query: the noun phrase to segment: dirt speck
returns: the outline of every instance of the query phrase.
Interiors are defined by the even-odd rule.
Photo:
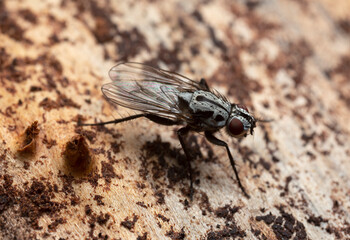
[[[288,74],[294,81],[297,87],[303,82],[305,73],[306,72],[305,67],[305,63],[307,59],[313,55],[313,48],[306,40],[302,39],[296,42],[290,42],[282,51],[275,61],[271,63],[267,63],[268,70],[270,75],[274,76],[280,69],[284,69]]]
[[[80,127],[76,127],[75,131],[76,133],[85,137],[86,137],[89,142],[93,144],[94,142],[95,144],[96,136],[96,132],[88,130],[83,129]]]
[[[148,235],[146,231],[142,236],[138,236],[137,239],[138,240],[147,240],[147,235]]]
[[[25,30],[24,30],[18,25],[14,19],[14,16],[9,12],[5,10],[3,11],[5,12],[1,12],[0,17],[0,32],[7,35],[11,38],[18,41],[23,41],[25,40],[24,35]]]
[[[103,196],[99,195],[95,195],[94,198],[94,199],[97,203],[98,206],[102,206],[105,205],[103,201],[102,202]]]
[[[166,236],[170,237],[173,240],[180,240],[185,239],[186,235],[183,228],[182,228],[180,232],[177,232],[173,230],[173,226],[171,226],[171,230],[166,233]]]
[[[39,180],[34,178],[31,184],[19,187],[15,185],[11,176],[7,175],[0,175],[0,213],[3,218],[1,219],[6,221],[6,215],[1,214],[7,210],[11,211],[17,218],[22,217],[25,221],[24,228],[28,227],[37,230],[43,229],[39,224],[41,217],[46,216],[52,219],[55,223],[52,227],[53,231],[57,225],[61,224],[61,221],[57,220],[57,215],[65,206],[62,204],[53,200],[55,198],[53,185],[51,184],[43,178]]]
[[[147,209],[149,207],[142,201],[138,201],[140,202],[136,202],[136,204],[142,207]]]
[[[52,223],[48,225],[48,228],[50,232],[55,232],[58,226],[58,225],[63,224],[67,222],[67,220],[63,218],[58,218],[56,219],[52,222]]]
[[[21,16],[27,21],[33,24],[36,24],[37,22],[37,16],[29,9],[24,9],[19,11],[19,15]]]
[[[124,177],[121,175],[117,175],[114,171],[113,165],[108,162],[103,161],[101,164],[102,164],[101,171],[102,176],[105,180],[107,183],[111,183],[111,179],[114,178],[122,179]]]
[[[165,196],[163,192],[159,190],[155,192],[155,196],[157,199],[157,203],[160,204],[165,204]]]
[[[42,141],[43,145],[44,143],[48,149],[50,149],[54,146],[58,144],[57,143],[56,140],[52,139],[48,139],[46,135],[45,135]]]
[[[168,222],[170,221],[170,219],[161,214],[157,214],[156,216],[161,219],[163,220],[161,221]]]
[[[107,18],[103,16],[97,16],[95,19],[95,27],[93,31],[94,35],[95,35],[96,39],[99,43],[104,43],[113,40],[114,37],[116,33],[115,27],[113,23]]]
[[[237,206],[233,207],[229,206],[231,205],[225,205],[224,207],[220,207],[214,211],[215,215],[218,217],[223,218],[230,221],[231,220],[233,220],[233,215],[239,211],[240,207]]]
[[[264,221],[267,225],[271,226],[271,228],[275,234],[276,238],[280,240],[285,239],[291,239],[294,234],[296,234],[295,235],[294,239],[299,240],[303,239],[307,239],[307,234],[304,225],[293,217],[294,216],[290,214],[285,212],[282,207],[279,207],[280,212],[281,216],[275,216],[270,213],[266,215],[261,216],[257,216],[256,219],[258,221]]]
[[[214,230],[209,231],[206,237],[207,240],[212,240],[229,239],[244,238],[246,235],[246,233],[238,227],[235,223],[230,223],[232,224],[227,224],[222,228],[224,229],[213,231]]]
[[[320,227],[322,222],[327,223],[328,221],[329,220],[322,218],[324,217],[319,216],[317,217],[313,215],[312,215],[308,218],[307,222],[313,224],[315,226]]]
[[[50,111],[53,109],[58,109],[64,107],[71,107],[79,109],[81,107],[72,100],[67,97],[63,94],[60,94],[55,101],[49,98],[44,98],[39,104],[39,106],[44,108],[44,110],[49,111]]]
[[[150,50],[147,44],[146,45],[146,40],[144,36],[137,28],[133,28],[132,30],[128,31],[118,31],[117,35],[119,36],[120,40],[117,41],[117,46],[119,58],[121,60],[127,61],[128,59],[133,57],[137,55],[141,50]]]
[[[121,226],[129,230],[132,230],[134,228],[136,221],[137,223],[138,217],[139,216],[133,215],[132,220],[131,219],[130,221],[131,217],[130,218],[128,217],[124,219],[125,220],[121,222]]]
[[[343,20],[338,21],[338,25],[346,34],[350,34],[350,20],[343,19]]]

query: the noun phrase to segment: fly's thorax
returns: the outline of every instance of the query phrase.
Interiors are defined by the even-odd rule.
[[[230,115],[231,108],[231,104],[218,97],[214,94],[208,91],[199,90],[192,93],[191,98],[189,102],[188,108],[195,118],[199,120],[198,124],[204,128],[206,128],[202,130],[211,129],[216,129],[225,126],[226,122]],[[188,94],[187,99],[190,98]]]

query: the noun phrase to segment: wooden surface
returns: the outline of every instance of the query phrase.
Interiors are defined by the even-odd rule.
[[[102,1],[32,0],[12,1],[0,1],[0,183],[0,239],[319,239],[350,239],[350,123],[350,20],[348,0],[293,1],[289,0],[273,1],[248,0],[244,1]],[[224,149],[210,145],[200,134],[191,135],[187,140],[196,159],[192,162],[196,180],[193,202],[188,199],[189,183],[182,153],[173,127],[160,126],[143,119],[108,127],[77,127],[77,120],[89,122],[111,120],[131,113],[124,109],[111,107],[104,99],[99,87],[109,81],[108,70],[119,60],[137,61],[175,71],[194,79],[206,78],[210,85],[229,97],[232,102],[245,104],[256,116],[274,121],[258,124],[254,135],[238,141],[223,133],[218,136],[228,142],[237,163],[241,180],[251,198],[245,198],[239,188]]]

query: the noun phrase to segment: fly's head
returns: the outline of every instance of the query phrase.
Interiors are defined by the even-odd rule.
[[[226,124],[226,129],[230,136],[237,138],[245,137],[248,133],[253,134],[253,131],[256,126],[256,120],[249,112],[246,106],[239,104],[232,104],[231,107],[231,113],[229,118]]]

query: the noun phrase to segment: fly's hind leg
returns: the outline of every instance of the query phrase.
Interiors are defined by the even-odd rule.
[[[163,125],[169,126],[179,124],[179,123],[173,120],[168,119],[166,118],[160,117],[156,115],[150,114],[145,114],[144,116],[150,120],[156,123]]]
[[[110,121],[106,122],[94,123],[84,123],[78,122],[78,125],[81,126],[98,126],[110,124],[115,124],[131,120],[142,117],[145,117],[154,122],[164,125],[169,125],[167,126],[178,124],[176,121],[171,120],[155,115],[143,113],[142,114],[138,114],[130,116],[123,118],[117,119]]]
[[[78,126],[100,126],[110,124],[115,124],[127,121],[138,118],[147,116],[144,114],[136,114],[138,115],[134,115],[127,117],[119,119],[112,120],[112,121],[96,123],[84,123],[78,122]]]

